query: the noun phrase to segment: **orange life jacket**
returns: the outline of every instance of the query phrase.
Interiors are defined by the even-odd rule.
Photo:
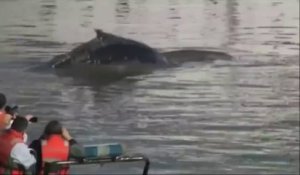
[[[69,142],[64,139],[63,139],[61,135],[52,135],[46,140],[42,140],[42,156],[43,166],[41,171],[40,174],[44,174],[45,166],[45,162],[64,161],[68,160],[69,156]],[[68,175],[69,173],[69,168],[68,166],[64,166],[63,168],[62,166],[58,172],[55,172],[55,174],[60,175]]]
[[[6,121],[5,120],[6,116],[6,112],[2,110],[0,110],[0,130],[3,129],[7,128],[6,127]]]
[[[10,158],[11,151],[16,144],[19,143],[24,143],[23,140],[23,133],[18,132],[14,130],[8,130],[1,133],[0,138],[0,143],[1,147],[0,152],[0,174],[20,175],[24,175],[24,171],[21,169],[16,167],[11,163],[13,163],[11,157]]]

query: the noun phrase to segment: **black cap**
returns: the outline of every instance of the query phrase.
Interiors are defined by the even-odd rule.
[[[28,120],[26,118],[22,117],[17,117],[13,122],[11,126],[11,129],[15,130],[19,132],[24,132],[27,128],[28,124]]]

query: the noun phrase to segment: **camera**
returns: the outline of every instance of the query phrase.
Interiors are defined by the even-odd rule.
[[[7,106],[5,107],[5,111],[6,113],[12,115],[10,116],[20,117],[24,117],[18,114],[18,106],[16,105],[12,107],[11,106]],[[33,117],[29,119],[29,122],[33,123],[37,123],[38,122],[38,118],[37,117]]]

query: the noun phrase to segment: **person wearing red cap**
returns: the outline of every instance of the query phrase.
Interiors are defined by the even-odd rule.
[[[0,93],[0,131],[2,131],[6,129],[9,129],[14,119],[17,118],[16,114],[13,114],[9,112],[7,112],[7,109],[11,109],[11,107],[6,105],[7,101],[6,96],[2,93]],[[24,117],[29,121],[32,121],[30,120],[37,117],[32,117],[34,116],[29,114]]]

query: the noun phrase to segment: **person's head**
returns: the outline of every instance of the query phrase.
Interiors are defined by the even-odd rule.
[[[19,132],[25,132],[27,128],[28,124],[28,120],[26,118],[22,117],[16,117],[18,118],[14,119],[13,124],[12,122],[11,129],[12,129]]]
[[[6,96],[2,93],[0,93],[0,109],[3,109],[5,107],[7,100],[6,101]]]
[[[45,137],[49,137],[51,135],[58,134],[62,134],[62,127],[61,123],[56,120],[53,120],[49,122],[46,126],[44,130],[43,136]]]

